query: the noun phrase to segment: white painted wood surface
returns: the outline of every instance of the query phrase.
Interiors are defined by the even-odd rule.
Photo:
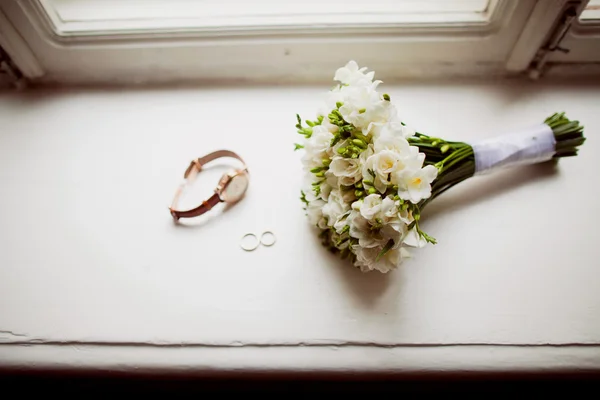
[[[553,112],[563,110],[585,124],[588,139],[579,157],[562,160],[559,164],[528,167],[475,178],[437,199],[425,213],[425,227],[440,243],[420,251],[397,271],[389,274],[363,274],[326,253],[308,225],[298,197],[302,176],[298,153],[293,152],[295,113],[312,118],[324,87],[272,87],[54,91],[0,94],[0,367],[20,368],[163,369],[175,371],[325,370],[348,371],[600,369],[600,268],[598,178],[599,85],[549,84],[504,81],[496,83],[461,82],[382,86],[397,104],[405,121],[421,131],[451,139],[473,141],[510,129],[538,123]],[[190,160],[221,147],[239,152],[248,162],[252,183],[244,201],[226,211],[220,207],[204,217],[175,226],[168,212],[169,200]],[[239,240],[245,232],[272,230],[279,238],[275,246],[247,253],[239,249]],[[209,194],[226,167],[222,164],[199,175],[198,200]]]

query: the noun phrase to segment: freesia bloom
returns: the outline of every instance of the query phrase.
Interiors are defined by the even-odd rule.
[[[396,180],[398,183],[398,195],[401,199],[408,200],[415,204],[422,200],[430,197],[431,193],[431,184],[437,176],[438,169],[430,164],[422,169],[404,170],[398,173]]]
[[[331,150],[330,145],[334,135],[326,128],[320,125],[313,128],[313,132],[310,138],[304,143],[305,153],[302,161],[305,166],[309,170],[316,167],[322,166],[323,159],[328,158]]]
[[[357,63],[353,60],[348,62],[345,66],[340,68],[336,71],[334,76],[334,80],[338,81],[345,85],[364,85],[369,84],[372,82],[374,75],[373,71],[365,74],[367,67],[359,68]]]
[[[326,204],[324,204],[322,208],[323,216],[327,218],[327,222],[328,226],[332,227],[337,222],[338,218],[348,211],[350,210],[350,205],[344,201],[339,190],[332,190],[329,196]]]
[[[383,256],[378,259],[378,257],[382,250],[382,248],[365,248],[358,246],[354,246],[353,249],[355,251],[356,257],[355,265],[361,269],[361,271],[366,272],[374,270],[377,270],[383,273],[386,273],[397,268],[400,263],[401,263],[402,259],[408,257],[409,255],[404,248],[392,249],[384,254]]]
[[[371,194],[364,199],[360,207],[360,213],[365,219],[369,220],[373,220],[379,214],[381,210],[382,200],[381,196],[378,194]]]
[[[333,158],[333,159],[329,167],[331,172],[337,177],[340,178],[340,183],[343,185],[348,186],[352,185],[361,179],[361,174],[360,163],[358,159],[345,158],[337,156]]]
[[[310,202],[307,208],[307,213],[309,220],[312,225],[316,226],[321,229],[327,229],[327,223],[324,217],[322,211],[323,207],[326,203],[322,199],[317,199]]]

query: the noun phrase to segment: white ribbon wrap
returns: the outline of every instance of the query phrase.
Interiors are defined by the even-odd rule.
[[[475,175],[486,173],[502,168],[512,166],[532,164],[550,160],[555,152],[555,138],[551,128],[547,124],[542,124],[524,130],[486,140],[472,145],[475,159]]]

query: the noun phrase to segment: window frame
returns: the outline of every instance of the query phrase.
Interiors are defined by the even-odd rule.
[[[43,82],[75,84],[102,83],[130,84],[193,81],[211,81],[274,83],[303,83],[329,80],[333,69],[351,59],[378,71],[378,75],[388,80],[457,76],[500,76],[524,72],[568,0],[492,0],[490,20],[426,22],[416,20],[378,26],[371,24],[338,24],[334,26],[311,26],[292,24],[281,27],[252,26],[242,29],[219,30],[170,27],[157,31],[145,29],[96,29],[78,30],[57,21],[57,15],[47,14],[45,7],[53,0],[21,0],[0,3],[0,16],[11,22],[21,41],[9,53],[29,78]],[[0,29],[0,40],[5,36]]]

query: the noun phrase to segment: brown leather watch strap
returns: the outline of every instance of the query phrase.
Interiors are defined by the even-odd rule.
[[[228,150],[220,150],[194,160],[190,164],[184,174],[185,182],[181,184],[177,190],[170,208],[171,214],[175,220],[182,218],[192,218],[204,214],[220,202],[222,201],[219,193],[216,193],[197,207],[192,209],[183,211],[177,210],[177,206],[185,185],[190,183],[196,178],[197,174],[201,171],[203,166],[209,162],[222,157],[231,157],[240,160],[244,165],[244,169],[247,169],[243,160],[240,156],[233,152]]]
[[[198,216],[203,214],[213,208],[217,204],[221,201],[219,194],[215,193],[215,194],[205,201],[199,206],[193,209],[185,211],[178,211],[172,208],[171,209],[171,214],[176,220],[180,218],[189,218]]]

